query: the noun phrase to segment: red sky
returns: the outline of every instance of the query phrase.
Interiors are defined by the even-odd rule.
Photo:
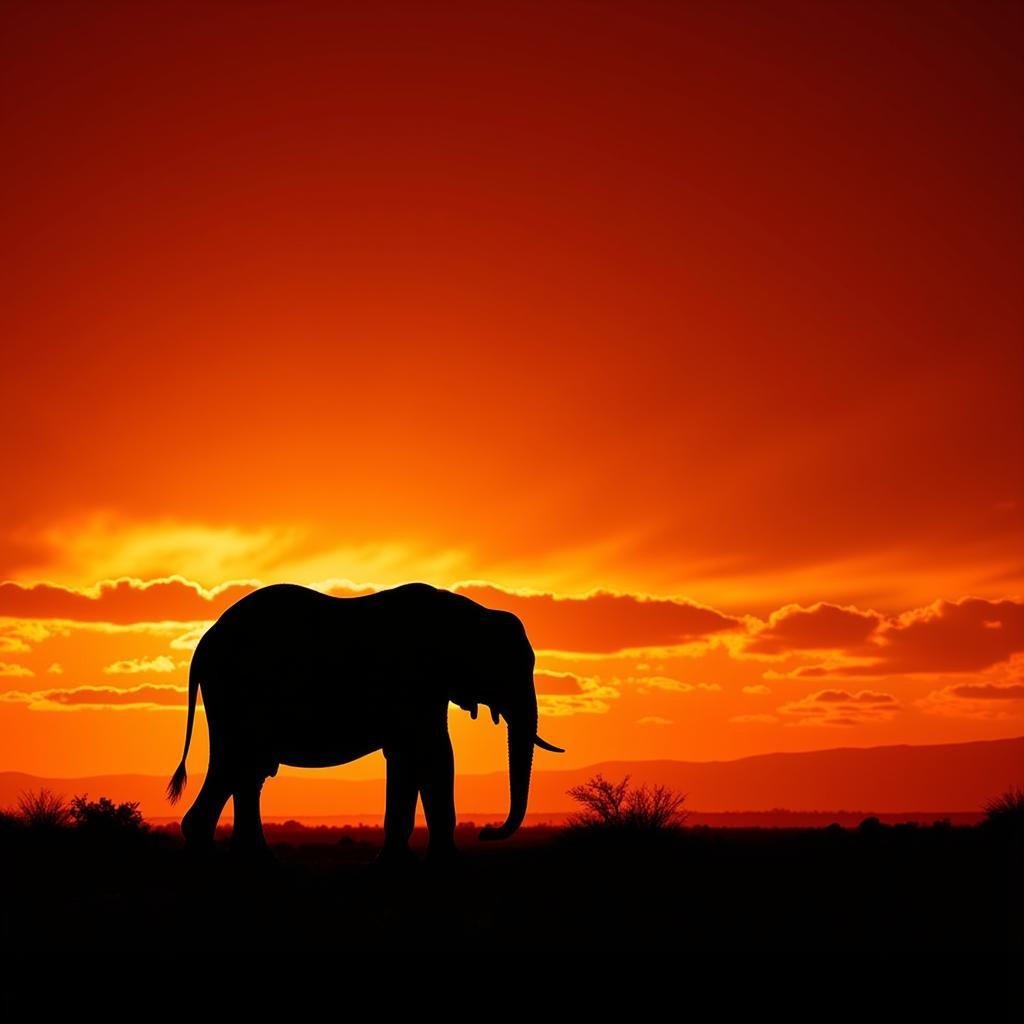
[[[763,751],[983,739],[1024,734],[1024,357],[1021,7],[1012,3],[919,3],[118,4],[7,3],[0,14],[7,271],[1,282],[3,500],[0,509],[0,767],[51,775],[171,771],[180,755],[187,658],[204,626],[252,584],[289,580],[345,593],[420,579],[520,613],[537,651],[543,736],[567,748],[559,768],[610,758],[724,759]],[[451,714],[460,771],[495,770],[505,760],[502,730]],[[382,759],[331,770],[348,778],[382,773]],[[189,767],[201,771],[207,751],[200,733]]]

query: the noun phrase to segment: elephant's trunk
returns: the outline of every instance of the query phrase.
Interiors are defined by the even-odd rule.
[[[515,710],[502,711],[508,724],[508,742],[510,797],[510,808],[506,821],[500,826],[487,826],[480,833],[481,840],[495,840],[507,838],[513,834],[521,824],[526,814],[530,784],[534,744],[537,738],[538,717],[536,697],[531,689],[530,698],[524,705]]]

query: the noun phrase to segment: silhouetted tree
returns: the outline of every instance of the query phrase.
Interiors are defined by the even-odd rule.
[[[599,772],[586,782],[568,790],[568,794],[585,807],[586,811],[568,816],[567,823],[571,828],[616,828],[646,831],[668,830],[682,827],[689,814],[681,809],[686,795],[676,793],[660,784],[650,787],[644,785],[630,789],[628,775],[618,782],[607,781]]]
[[[586,807],[586,811],[569,816],[566,822],[572,826],[600,824],[610,825],[622,823],[624,815],[623,807],[628,790],[629,774],[618,783],[610,782],[599,773],[583,784],[569,789],[567,794]]]
[[[77,829],[97,835],[137,834],[149,831],[147,826],[139,809],[139,801],[114,804],[109,798],[101,797],[98,801],[90,802],[87,798],[88,794],[73,796],[68,815]]]

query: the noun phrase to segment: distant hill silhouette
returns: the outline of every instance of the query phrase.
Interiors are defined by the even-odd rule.
[[[1024,784],[1024,742],[1022,738],[939,745],[844,748],[801,753],[776,753],[716,762],[654,761],[603,762],[572,770],[535,772],[530,795],[531,819],[546,813],[562,814],[576,808],[566,791],[598,772],[611,779],[629,774],[635,784],[664,784],[687,794],[687,808],[701,812],[762,811],[784,808],[794,811],[951,812],[975,811],[1012,785]],[[377,821],[384,805],[384,779],[354,781],[326,778],[311,772],[299,776],[282,773],[265,785],[263,802],[267,816],[316,817],[362,814],[368,823]],[[44,778],[16,772],[0,772],[0,808],[14,807],[21,792],[45,787],[68,795],[87,793],[94,799],[104,795],[117,802],[137,799],[146,818],[166,818],[174,813],[164,798],[164,777],[126,774],[69,779]],[[458,777],[455,796],[460,819],[494,810],[494,820],[501,818],[509,797],[507,771]],[[197,792],[202,779],[199,775],[188,782]]]

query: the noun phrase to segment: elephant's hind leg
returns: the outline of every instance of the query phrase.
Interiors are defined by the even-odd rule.
[[[234,824],[231,845],[233,851],[243,853],[265,853],[267,849],[261,821],[260,804],[261,791],[267,775],[261,773],[241,776],[233,784],[234,812]]]
[[[203,850],[212,847],[216,826],[231,791],[228,781],[218,772],[210,770],[198,795],[192,806],[182,819],[181,827],[186,843],[186,848],[190,850]]]

